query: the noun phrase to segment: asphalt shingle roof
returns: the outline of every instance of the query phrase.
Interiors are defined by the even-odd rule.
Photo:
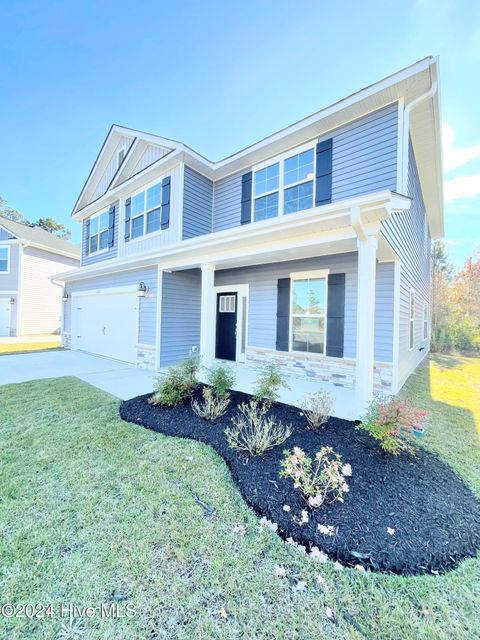
[[[80,258],[80,245],[74,244],[66,240],[46,231],[40,227],[27,225],[12,221],[4,217],[0,216],[0,226],[4,227],[10,234],[22,240],[44,247],[53,252],[62,252],[67,253],[76,258]]]

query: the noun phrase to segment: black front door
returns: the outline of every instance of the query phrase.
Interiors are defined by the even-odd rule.
[[[217,294],[217,309],[216,332],[216,351],[215,358],[236,361],[236,335],[237,313],[237,293],[233,292],[231,293],[225,293]]]

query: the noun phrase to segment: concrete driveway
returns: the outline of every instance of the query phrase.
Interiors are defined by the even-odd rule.
[[[75,376],[121,399],[126,399],[152,391],[156,373],[137,368],[132,365],[113,360],[76,351],[64,350],[60,351],[5,355],[0,356],[0,385],[23,382],[31,380],[68,376]]]

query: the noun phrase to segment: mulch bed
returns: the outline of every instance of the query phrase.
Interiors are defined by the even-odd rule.
[[[361,565],[369,569],[407,575],[442,572],[453,568],[466,557],[475,556],[480,544],[480,503],[455,472],[435,455],[419,447],[416,457],[405,454],[391,456],[382,452],[377,442],[349,421],[332,418],[320,430],[310,431],[300,409],[279,403],[270,410],[276,418],[294,428],[292,436],[282,445],[259,457],[246,457],[228,447],[224,433],[237,404],[251,399],[247,394],[232,391],[232,401],[226,414],[215,423],[204,421],[196,416],[188,403],[174,408],[165,408],[148,404],[149,395],[140,396],[121,403],[120,414],[122,419],[170,436],[193,439],[210,445],[224,458],[243,497],[256,513],[278,524],[278,533],[285,539],[291,537],[309,550],[315,545],[335,560],[347,565]],[[321,446],[330,446],[342,456],[343,463],[351,463],[353,474],[348,480],[350,491],[346,494],[344,503],[337,502],[309,511],[310,523],[301,525],[291,518],[308,507],[290,479],[278,477],[283,450],[300,446],[312,457]],[[336,532],[333,537],[318,532],[317,524],[334,525]],[[287,504],[292,508],[289,514],[282,509]],[[395,535],[388,534],[387,528],[395,529]]]

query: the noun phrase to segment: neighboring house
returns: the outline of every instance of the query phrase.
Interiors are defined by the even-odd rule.
[[[62,315],[62,287],[60,283],[54,284],[50,278],[60,270],[78,268],[80,260],[80,247],[73,244],[46,231],[39,227],[21,224],[0,216],[0,337],[51,334],[60,334]]]
[[[443,234],[442,178],[437,60],[429,57],[218,162],[209,161],[183,143],[115,125],[111,128],[71,214],[83,227],[81,269],[58,275],[65,283],[69,299],[65,307],[64,345],[155,369],[174,364],[191,353],[199,351],[205,364],[217,358],[256,365],[274,358],[287,372],[355,389],[358,413],[376,390],[396,393],[429,350],[429,282],[430,240]]]

